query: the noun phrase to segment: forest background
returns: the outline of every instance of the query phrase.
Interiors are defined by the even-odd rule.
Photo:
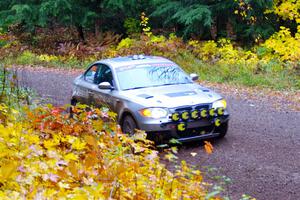
[[[94,109],[90,112],[85,112],[85,106],[81,105],[75,108],[75,117],[70,119],[65,107],[59,108],[50,105],[32,104],[30,101],[32,93],[26,89],[18,87],[17,77],[8,67],[26,65],[35,66],[73,68],[85,69],[89,63],[99,59],[132,54],[161,55],[171,59],[183,67],[185,71],[198,73],[201,80],[268,88],[272,90],[285,90],[300,91],[300,0],[273,1],[265,0],[234,0],[222,1],[218,0],[202,1],[184,0],[180,1],[162,0],[139,1],[123,0],[0,0],[0,6],[0,112],[0,195],[1,199],[126,199],[228,199],[223,183],[227,182],[226,178],[219,184],[208,183],[201,171],[183,161],[171,172],[161,162],[157,152],[153,147],[151,141],[145,140],[145,134],[141,132],[130,138],[121,133],[115,121],[115,114],[105,109]],[[164,160],[175,161],[177,149],[174,147],[166,150]],[[207,141],[203,147],[209,155],[214,149]],[[100,116],[97,121],[92,119],[94,115]],[[251,199],[246,194],[240,199]]]
[[[231,82],[251,86],[269,87],[275,89],[299,89],[300,27],[299,1],[295,0],[276,1],[264,0],[237,0],[221,1],[217,0],[205,1],[184,0],[180,1],[160,0],[141,1],[107,0],[102,1],[96,0],[11,0],[0,2],[0,25],[1,29],[0,44],[1,49],[0,55],[6,64],[23,64],[80,68],[84,68],[93,61],[103,58],[134,54],[146,54],[161,55],[172,59],[189,72],[197,72],[202,80],[208,80],[214,82]]]

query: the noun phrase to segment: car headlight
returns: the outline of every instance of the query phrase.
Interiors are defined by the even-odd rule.
[[[213,102],[212,107],[212,108],[217,109],[218,108],[222,108],[226,109],[227,107],[227,103],[225,99],[223,99]]]
[[[168,110],[163,108],[145,108],[147,109],[143,109],[138,112],[144,117],[147,117],[157,119],[167,117],[168,113]]]

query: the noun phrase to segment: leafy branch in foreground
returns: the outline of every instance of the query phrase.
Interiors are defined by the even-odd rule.
[[[184,161],[179,169],[173,173],[167,170],[164,165],[160,163],[157,151],[150,150],[152,143],[144,138],[142,133],[134,139],[122,134],[113,119],[114,116],[96,108],[86,113],[84,106],[74,107],[74,118],[69,118],[69,114],[65,113],[64,108],[57,108],[50,105],[31,110],[27,109],[26,116],[22,121],[7,117],[9,123],[0,125],[0,198],[5,199],[33,199],[37,198],[42,199],[54,198],[69,199],[137,199],[204,199],[211,186],[204,182],[200,171],[192,169]],[[93,120],[93,115],[100,116],[98,120]],[[220,199],[218,195],[208,199]],[[2,105],[1,112],[5,112],[6,108]]]

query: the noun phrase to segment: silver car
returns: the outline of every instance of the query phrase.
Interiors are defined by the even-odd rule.
[[[98,107],[105,105],[118,114],[118,121],[124,133],[134,134],[135,129],[145,130],[149,138],[159,142],[168,140],[174,138],[181,142],[191,141],[217,137],[224,137],[227,133],[229,117],[226,101],[218,94],[207,88],[200,86],[196,81],[199,77],[195,74],[187,75],[177,64],[163,57],[152,56],[134,55],[135,56],[120,57],[98,61],[89,66],[85,72],[74,80],[74,88],[71,103],[74,106],[77,102]]]

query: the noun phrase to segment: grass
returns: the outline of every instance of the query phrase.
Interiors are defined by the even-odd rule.
[[[39,55],[32,53],[28,51],[26,51],[16,56],[18,57],[12,56],[8,56],[6,57],[1,61],[3,65],[7,66],[16,65],[25,65],[40,66],[57,68],[72,69],[83,69],[87,67],[92,61],[90,60],[81,60],[74,58],[61,58],[57,57],[57,59],[53,60],[42,60]]]
[[[182,56],[176,57],[174,61],[184,68],[186,72],[191,73],[198,73],[200,80],[211,81],[209,82],[228,83],[242,85],[250,87],[256,86],[264,88],[268,88],[276,90],[300,90],[300,78],[296,71],[288,69],[276,70],[277,71],[270,70],[266,70],[256,71],[252,70],[248,67],[244,66],[232,65],[207,64],[198,59],[197,59],[190,55],[186,55]]]
[[[158,52],[157,54],[168,57],[179,65],[188,73],[198,73],[200,80],[221,83],[228,83],[242,85],[250,87],[257,87],[268,88],[276,90],[288,90],[292,91],[300,89],[300,77],[296,70],[289,69],[276,62],[265,65],[258,69],[254,70],[251,67],[242,65],[228,65],[212,64],[206,63],[198,59],[192,54],[187,51],[175,56],[167,53]],[[74,57],[68,58],[62,57],[58,57],[54,59],[44,60],[40,58],[40,55],[37,55],[28,51],[26,51],[16,57],[8,56],[2,62],[5,66],[10,65],[35,65],[49,67],[71,69],[84,69],[95,60],[88,58],[81,60]]]

